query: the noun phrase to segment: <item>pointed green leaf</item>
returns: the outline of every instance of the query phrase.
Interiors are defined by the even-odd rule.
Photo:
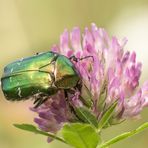
[[[63,127],[62,131],[61,131],[64,138],[67,143],[76,148],[96,148],[96,147],[101,140],[99,136],[95,130],[91,125],[87,124],[74,123],[72,124],[67,124]]]
[[[36,132],[36,130],[37,130],[35,126],[30,124],[13,124],[14,126],[20,129],[25,130],[32,132]]]
[[[114,111],[117,104],[117,102],[114,103],[109,107],[100,120],[98,126],[99,131],[100,130],[105,126],[106,126],[106,125],[111,117]]]
[[[87,108],[81,107],[77,108],[75,108],[75,111],[77,115],[79,118],[80,119],[85,123],[88,123],[92,125],[97,128],[98,128],[98,122],[96,118],[91,112],[91,110],[90,112]]]
[[[125,139],[130,137],[141,132],[147,128],[148,128],[148,122],[145,123],[141,125],[141,126],[134,130],[133,131],[124,133],[116,137],[115,137],[112,139],[97,147],[100,148],[106,148],[106,147],[118,142]]]
[[[91,95],[90,91],[84,83],[82,86],[82,89],[80,97],[81,101],[89,108],[93,105],[92,97],[92,93]]]
[[[15,127],[20,129],[35,133],[35,134],[39,134],[50,137],[50,138],[58,140],[65,143],[65,142],[62,138],[58,137],[57,136],[53,134],[48,132],[47,134],[47,132],[43,132],[43,131],[37,129],[34,125],[28,124],[14,124]]]
[[[105,80],[102,85],[100,92],[99,98],[97,102],[97,107],[99,110],[103,110],[104,106],[105,106],[105,102],[107,95],[107,81]]]

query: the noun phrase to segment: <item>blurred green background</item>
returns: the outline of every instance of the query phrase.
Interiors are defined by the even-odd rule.
[[[134,50],[138,53],[138,60],[143,62],[143,73],[141,79],[141,83],[148,78],[148,37],[148,0],[60,0],[0,0],[0,73],[2,73],[3,67],[10,62],[22,57],[28,56],[36,53],[37,52],[50,50],[51,45],[59,41],[59,36],[65,28],[72,29],[73,26],[79,26],[83,28],[90,25],[91,21],[95,23],[100,27],[104,27],[108,31],[110,35],[115,35],[121,39],[126,36],[129,41],[125,49]],[[12,126],[13,123],[33,123],[33,118],[35,116],[28,108],[32,105],[31,101],[16,103],[9,102],[4,99],[2,92],[0,92],[0,148],[33,148],[31,147],[40,148],[67,148],[69,147],[56,141],[50,144],[46,143],[46,137],[41,136],[19,130]],[[104,131],[104,139],[108,139],[122,132],[134,129],[142,123],[148,120],[148,109],[146,109],[142,112],[140,120],[130,120],[125,122],[120,125],[110,128]],[[148,130],[140,134],[112,146],[112,148],[148,148]]]

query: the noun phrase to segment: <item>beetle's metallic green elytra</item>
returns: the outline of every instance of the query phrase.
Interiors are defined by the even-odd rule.
[[[41,94],[46,96],[50,96],[56,93],[58,90],[63,89],[69,89],[76,86],[78,82],[80,79],[79,75],[70,59],[64,56],[54,52],[49,51],[44,53],[38,54],[31,57],[22,59],[9,64],[4,68],[4,72],[1,81],[2,90],[7,100],[17,101],[22,100],[28,99],[33,96],[37,94]]]

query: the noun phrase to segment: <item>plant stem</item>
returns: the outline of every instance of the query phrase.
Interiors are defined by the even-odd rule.
[[[98,148],[106,148],[111,145],[115,143],[130,137],[136,134],[141,132],[145,129],[148,128],[148,122],[145,123],[141,125],[141,126],[134,130],[133,131],[124,133],[116,137],[115,137],[108,141],[98,146]]]

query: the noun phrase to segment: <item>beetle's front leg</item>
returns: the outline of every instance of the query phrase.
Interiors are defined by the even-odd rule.
[[[86,56],[81,58],[77,58],[75,55],[71,55],[73,56],[69,57],[69,59],[75,61],[76,62],[81,61],[88,58],[92,58],[94,62],[94,57],[92,56]]]

